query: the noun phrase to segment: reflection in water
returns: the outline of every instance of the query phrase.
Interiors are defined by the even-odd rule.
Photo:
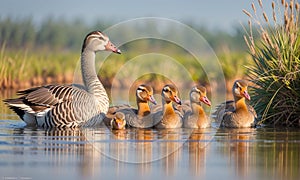
[[[195,176],[199,176],[204,177],[205,173],[206,161],[206,153],[209,148],[209,145],[212,138],[213,137],[209,134],[203,129],[196,129],[198,130],[194,130],[190,137],[188,142],[189,156],[189,168],[191,173]]]
[[[250,157],[254,157],[252,153],[251,155],[252,148],[252,146],[250,150],[250,145],[253,142],[256,130],[253,128],[243,128],[241,129],[225,129],[225,131],[224,132],[228,134],[225,139],[225,145],[228,149],[228,151],[224,151],[224,155],[225,155],[230,158],[229,159],[229,164],[234,167],[234,169],[239,178],[245,178],[250,176],[251,175],[249,172],[249,168],[253,163],[253,159]],[[221,131],[223,130],[218,130]]]
[[[203,129],[197,130],[181,129],[169,130],[135,129],[112,131],[106,128],[63,130],[46,130],[23,128],[13,129],[6,126],[0,126],[0,173],[6,176],[14,176],[17,169],[19,175],[36,179],[52,179],[56,176],[65,178],[82,179],[116,178],[129,179],[149,179],[167,177],[174,179],[197,179],[201,178],[210,179],[222,178],[227,179],[297,179],[300,174],[300,134],[299,130],[247,129]]]
[[[260,129],[247,128],[243,129],[222,129],[217,132],[223,136],[217,136],[218,141],[222,141],[223,145],[218,151],[223,157],[227,157],[227,164],[231,168],[227,170],[233,170],[234,174],[237,175],[238,179],[260,179],[264,178],[273,179],[298,179],[300,167],[300,133],[298,129],[294,132],[296,130],[280,130],[277,132],[272,129]]]

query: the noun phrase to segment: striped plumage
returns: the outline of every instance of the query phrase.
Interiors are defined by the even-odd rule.
[[[206,96],[206,88],[202,86],[196,86],[192,88],[190,92],[190,106],[186,112],[184,114],[183,123],[183,127],[188,128],[205,128],[210,126],[210,122],[208,117],[206,115],[204,110],[202,106],[202,102],[203,103],[209,106],[212,104]]]
[[[109,100],[105,90],[98,78],[95,68],[95,53],[99,51],[111,51],[117,53],[121,53],[109,40],[109,38],[99,31],[95,31],[90,33],[86,36],[82,47],[81,60],[81,68],[84,85],[49,85],[37,87],[17,92],[21,97],[14,99],[8,99],[3,101],[22,118],[27,124],[27,125],[47,128],[50,127],[66,127],[93,126],[101,123],[101,122],[108,110],[109,104]]]
[[[242,80],[236,80],[233,85],[232,92],[234,97],[234,101],[227,101],[223,103],[216,108],[216,112],[214,112],[214,113],[216,120],[220,122],[220,126],[222,127],[233,128],[240,128],[251,127],[255,125],[255,120],[257,117],[256,113],[253,107],[247,104],[246,105],[245,99],[250,100],[250,97],[247,91],[248,85],[246,81]]]

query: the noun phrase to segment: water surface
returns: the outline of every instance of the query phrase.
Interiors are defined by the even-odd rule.
[[[300,129],[249,128],[241,129],[225,129],[211,128],[200,130],[183,129],[166,130],[144,129],[132,129],[117,131],[112,131],[105,127],[61,130],[51,130],[27,128],[19,118],[0,103],[0,179],[132,179],[231,179],[300,179]]]
[[[210,128],[203,130],[196,130],[192,131],[187,129],[167,130],[142,130],[134,129],[118,131],[111,131],[105,127],[98,128],[67,130],[50,130],[23,128],[23,122],[16,120],[0,120],[0,173],[3,179],[13,178],[18,179],[130,179],[167,179],[218,179],[222,176],[222,179],[298,179],[300,174],[300,131],[291,129],[220,129]]]

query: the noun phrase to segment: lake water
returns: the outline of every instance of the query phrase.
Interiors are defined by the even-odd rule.
[[[50,130],[26,128],[20,119],[1,104],[0,125],[0,179],[6,180],[17,179],[117,179],[223,179],[300,179],[300,129],[249,128],[241,129],[227,129],[209,128],[201,130],[181,129],[170,130],[138,129],[132,129],[117,131],[111,131],[105,127],[68,130]]]

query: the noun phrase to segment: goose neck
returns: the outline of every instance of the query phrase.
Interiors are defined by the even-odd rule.
[[[239,98],[241,99],[236,99],[235,101],[236,111],[237,113],[248,112],[248,110],[245,100],[245,98]]]
[[[97,74],[95,68],[95,56],[96,56],[95,52],[84,50],[81,56],[81,62],[82,78],[85,86],[90,93],[95,94],[95,89],[102,85],[101,84],[97,76]]]
[[[141,101],[137,101],[138,109],[138,115],[143,117],[144,116],[148,115],[149,113],[150,115],[150,108],[148,104],[148,102]]]

